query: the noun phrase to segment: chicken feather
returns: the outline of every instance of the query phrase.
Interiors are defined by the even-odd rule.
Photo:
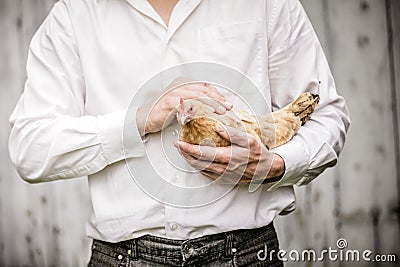
[[[192,99],[184,101],[182,99],[180,104],[177,108],[177,119],[181,127],[180,136],[180,140],[193,144],[197,144],[220,147],[223,146],[229,146],[230,142],[222,138],[216,131],[218,127],[229,126],[248,133],[256,137],[265,145],[270,149],[277,147],[286,143],[292,139],[302,125],[308,121],[315,108],[319,101],[319,95],[308,93],[303,94],[291,103],[280,110],[269,114],[255,116],[245,111],[233,108],[222,115],[217,114],[200,100]]]

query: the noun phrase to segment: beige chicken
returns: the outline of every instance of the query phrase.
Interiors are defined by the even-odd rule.
[[[177,121],[181,125],[180,140],[193,144],[197,144],[221,147],[222,146],[229,146],[230,142],[222,138],[216,131],[217,127],[229,126],[244,131],[257,137],[265,145],[270,149],[277,147],[287,142],[292,139],[299,129],[310,117],[319,101],[319,95],[308,93],[303,94],[285,107],[278,111],[272,113],[259,116],[255,116],[245,111],[233,109],[222,115],[216,114],[212,108],[200,101],[195,99],[185,100],[181,99],[180,105],[177,108]]]

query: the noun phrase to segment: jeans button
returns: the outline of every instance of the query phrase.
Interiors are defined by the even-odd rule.
[[[185,253],[190,254],[192,254],[194,252],[194,248],[192,244],[191,243],[187,243],[186,245],[185,243],[184,249]]]

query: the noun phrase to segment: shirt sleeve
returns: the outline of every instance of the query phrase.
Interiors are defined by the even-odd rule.
[[[15,108],[10,118],[11,130],[9,141],[9,151],[11,159],[21,177],[25,180],[32,183],[90,175],[101,170],[110,164],[129,157],[139,157],[144,155],[144,147],[136,125],[136,111],[130,109],[128,127],[132,130],[125,136],[130,142],[122,142],[126,114],[128,110],[121,110],[98,116],[85,115],[85,84],[78,51],[69,15],[68,7],[64,0],[56,4],[31,41],[27,63],[27,80],[25,84],[24,91]]]
[[[347,130],[350,124],[349,116],[345,100],[337,94],[334,81],[328,63],[316,34],[303,8],[298,0],[286,0],[284,1],[274,1],[274,6],[270,9],[268,29],[269,74],[272,105],[274,110],[280,109],[306,91],[319,94],[320,101],[310,120],[303,125],[293,139],[287,143],[274,149],[273,152],[281,156],[284,160],[286,169],[282,178],[271,186],[269,191],[282,186],[301,185],[306,185],[320,174],[327,168],[335,165],[344,144]]]

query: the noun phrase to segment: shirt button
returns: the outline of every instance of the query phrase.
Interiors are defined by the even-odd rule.
[[[178,182],[179,181],[179,177],[180,176],[176,175],[172,178],[173,182]]]
[[[172,223],[170,226],[171,230],[176,230],[178,227],[176,223]]]

